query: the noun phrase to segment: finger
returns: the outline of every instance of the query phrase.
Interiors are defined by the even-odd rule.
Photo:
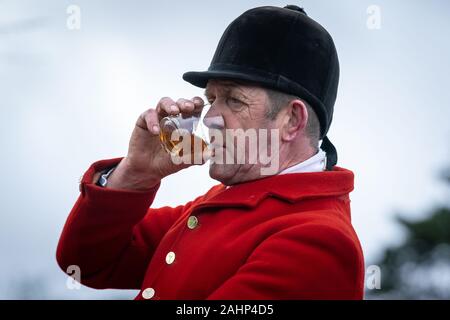
[[[180,111],[177,105],[174,100],[173,100],[169,97],[165,97],[161,98],[157,105],[156,110],[159,115],[161,118],[170,115],[175,115],[179,113]]]
[[[205,105],[205,104],[204,100],[200,97],[196,96],[192,98],[192,102],[193,101],[195,106],[194,111],[195,114],[201,113],[202,110]]]
[[[142,114],[144,120],[146,125],[147,130],[152,134],[154,135],[158,135],[160,131],[159,123],[159,119],[157,111],[154,109],[148,109],[147,111]]]
[[[194,102],[190,100],[181,98],[177,100],[177,105],[182,113],[187,115],[191,115],[193,113],[195,106]]]

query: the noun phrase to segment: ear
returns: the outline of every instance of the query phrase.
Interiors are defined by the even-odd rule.
[[[306,106],[304,102],[298,99],[296,100],[292,100],[287,107],[283,115],[281,127],[281,139],[284,141],[291,141],[295,139],[298,135],[304,133],[308,119],[308,114]]]

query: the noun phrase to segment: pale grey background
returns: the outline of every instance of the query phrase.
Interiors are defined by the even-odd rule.
[[[55,250],[60,232],[67,216],[78,195],[78,177],[96,160],[125,155],[130,134],[137,116],[164,96],[191,97],[203,92],[180,79],[184,71],[206,69],[221,35],[227,24],[248,8],[263,5],[287,5],[285,1],[55,1],[0,0],[0,167],[2,174],[0,189],[0,298],[69,298],[132,298],[136,291],[97,291],[84,287],[80,290],[67,290],[65,274],[56,266]],[[360,237],[368,262],[373,261],[386,245],[398,243],[402,238],[401,230],[391,221],[395,212],[409,212],[411,217],[419,217],[429,205],[445,201],[446,191],[437,181],[439,171],[449,164],[450,111],[449,66],[450,47],[448,14],[450,7],[449,1],[371,1],[351,0],[343,1],[291,1],[304,7],[309,15],[326,27],[334,37],[341,61],[341,80],[333,124],[329,136],[338,148],[340,165],[356,172],[355,191],[351,193],[354,225]],[[216,182],[208,177],[206,167],[196,167],[164,179],[154,206],[181,204],[204,192]],[[66,28],[67,8],[71,3],[81,7],[81,31],[71,31]],[[368,30],[366,8],[373,3],[381,7],[381,30]]]

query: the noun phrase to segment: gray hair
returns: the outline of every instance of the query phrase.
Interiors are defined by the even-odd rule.
[[[274,120],[280,111],[293,100],[300,100],[305,103],[308,114],[308,120],[306,126],[306,134],[310,139],[310,143],[313,148],[318,148],[320,137],[320,123],[317,116],[316,112],[312,108],[306,101],[296,96],[288,94],[282,92],[267,88],[266,91],[268,96],[269,102],[268,110],[265,117],[271,120]]]

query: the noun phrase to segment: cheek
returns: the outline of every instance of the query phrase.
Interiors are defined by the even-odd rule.
[[[232,130],[235,129],[241,129],[245,131],[249,130],[257,130],[256,134],[258,137],[258,129],[271,129],[274,125],[271,120],[265,118],[265,113],[258,109],[254,111],[259,111],[257,118],[251,118],[247,112],[234,113],[229,111],[222,113],[222,115],[224,122],[224,129]],[[226,142],[226,132],[222,130],[223,136],[223,141]]]
[[[227,129],[244,129],[244,130],[252,128],[259,128],[261,124],[260,125],[260,120],[253,119],[243,112],[239,113],[224,115],[225,127]]]
[[[235,129],[242,128],[242,127],[245,122],[237,115],[229,113],[223,115],[224,123],[224,129]]]

